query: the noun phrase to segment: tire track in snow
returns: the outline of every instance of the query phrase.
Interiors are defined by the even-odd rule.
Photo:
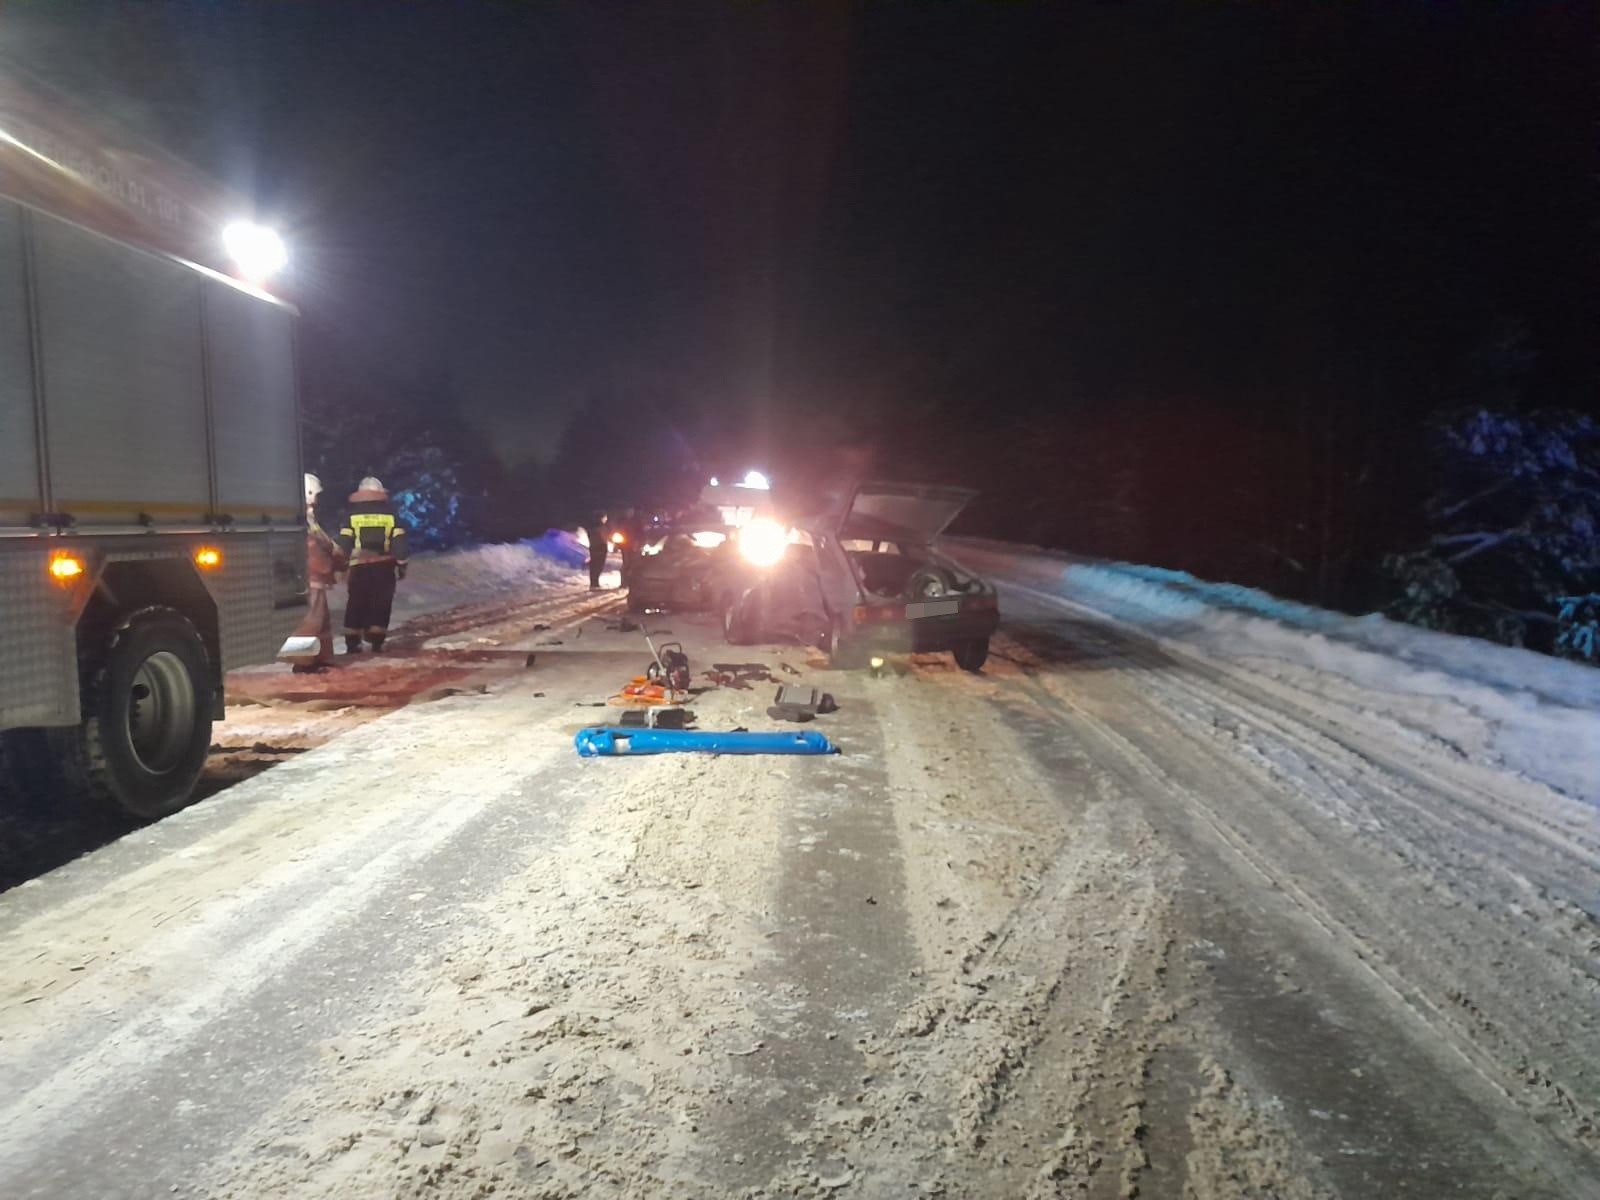
[[[1293,687],[1194,652],[1174,640],[1149,636],[1093,609],[1045,591],[1008,581],[1005,590],[1027,596],[1036,606],[1085,618],[1131,662],[1162,668],[1164,654],[1209,681],[1204,694],[1216,704],[1222,692],[1231,691],[1254,706],[1253,719],[1290,717],[1302,730],[1313,731],[1345,751],[1425,790],[1447,795],[1483,824],[1514,839],[1534,841],[1558,858],[1581,868],[1593,864],[1600,855],[1600,825],[1596,825],[1593,807],[1518,776],[1452,761],[1443,755],[1424,753],[1386,727],[1362,713],[1326,704]],[[1600,888],[1592,893],[1600,902]]]
[[[1555,1158],[1589,1158],[1594,1134],[1593,1114],[1581,1102],[1586,1054],[1552,1065],[1536,1061],[1537,1051],[1568,1040],[1594,1008],[1593,979],[1573,965],[1582,958],[1582,930],[1567,922],[1553,937],[1566,943],[1553,979],[1548,954],[1529,964],[1525,938],[1507,938],[1503,914],[1461,905],[1462,912],[1445,911],[1425,892],[1416,892],[1401,860],[1387,873],[1374,861],[1396,849],[1381,842],[1358,854],[1347,832],[1318,813],[1315,779],[1274,776],[1238,748],[1204,741],[1206,706],[1244,724],[1269,745],[1291,743],[1326,780],[1349,780],[1352,763],[1372,767],[1366,756],[1272,711],[1263,712],[1234,698],[1227,687],[1175,671],[1149,645],[1098,622],[1090,636],[1109,639],[1129,669],[1075,677],[1069,671],[1034,676],[1031,684],[1109,739],[1108,751],[1127,760],[1157,793],[1180,799],[1260,880],[1294,899],[1359,973],[1366,973],[1428,1036],[1449,1048],[1498,1094],[1512,1099],[1521,1118],[1554,1119],[1566,1151],[1553,1150]],[[1484,890],[1445,841],[1440,876],[1481,900]],[[1457,949],[1457,961],[1443,960],[1408,934],[1408,926],[1434,935],[1442,927]],[[1349,783],[1346,788],[1374,787],[1385,804],[1415,802],[1398,794],[1411,780],[1403,775],[1400,781]],[[1522,960],[1529,975],[1507,965],[1482,969],[1474,960],[1486,945]],[[1042,596],[1053,607],[1077,611],[1077,606]],[[1584,1037],[1596,1041],[1591,1019]]]
[[[862,1157],[872,1165],[856,1179],[868,1195],[890,1194],[914,1177],[927,1194],[1030,1197],[1155,1195],[1308,1197],[1321,1195],[1314,1166],[1272,1115],[1214,1062],[1221,1039],[1193,1036],[1194,973],[1175,949],[1178,860],[1126,791],[1056,716],[994,677],[968,677],[931,658],[914,660],[909,676],[882,686],[901,735],[890,748],[891,782],[906,848],[913,908],[926,966],[920,991],[873,1053],[873,1086],[866,1092]]]
[[[566,748],[558,746],[532,758],[479,708],[455,737],[453,753],[429,772],[403,753],[375,772],[369,760],[345,777],[347,790],[396,801],[370,807],[364,818],[254,878],[248,893],[213,900],[189,925],[172,931],[153,952],[131,949],[76,1000],[73,1017],[56,1012],[47,1036],[6,1038],[8,1102],[0,1111],[0,1177],[7,1195],[58,1195],[65,1189],[93,1192],[88,1162],[107,1174],[101,1194],[127,1194],[114,1180],[141,1179],[148,1195],[212,1138],[227,1139],[229,1126],[208,1127],[204,1110],[271,1102],[271,1086],[287,1087],[298,1038],[266,996],[289,989],[300,966],[366,925],[384,927],[368,915],[383,902],[394,903],[419,868],[449,861],[445,850]],[[177,1081],[196,1122],[182,1147],[171,1147],[143,1122],[164,1120],[145,1095],[151,1080]],[[236,804],[273,796],[273,785],[293,787],[298,774],[314,769],[337,777],[340,753],[358,754],[338,743],[234,791]],[[366,968],[381,974],[386,960],[371,939],[359,939]],[[389,723],[396,746],[422,717],[413,712]],[[260,1060],[261,1039],[278,1039],[288,1058]],[[232,1067],[258,1083],[260,1095],[240,1093]],[[367,979],[364,972],[343,980],[353,1004]],[[521,725],[520,705],[508,704],[504,716]],[[425,717],[437,728],[442,713],[437,705]],[[102,1143],[102,1153],[85,1156],[87,1142]]]

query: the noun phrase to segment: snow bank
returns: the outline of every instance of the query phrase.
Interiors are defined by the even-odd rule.
[[[528,540],[521,544],[528,546],[541,556],[573,568],[586,567],[588,555],[587,538],[581,529],[576,533],[561,529],[552,528],[539,538]]]
[[[533,542],[516,543],[483,545],[435,553],[416,554],[411,558],[406,579],[398,587],[395,608],[397,616],[408,617],[486,600],[534,588],[578,583],[581,573],[539,552]]]
[[[1375,614],[1353,617],[1293,602],[1242,585],[1210,583],[1183,572],[1133,564],[1084,561],[972,542],[957,547],[963,558],[991,561],[1003,582],[1007,577],[1228,665],[1237,664],[1289,684],[1315,698],[1378,716],[1483,763],[1507,768],[1577,797],[1600,802],[1600,669],[1527,651],[1411,626]]]

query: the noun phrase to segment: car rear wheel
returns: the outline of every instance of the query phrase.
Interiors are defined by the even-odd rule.
[[[755,591],[751,590],[740,596],[729,598],[724,606],[723,627],[725,639],[731,645],[750,645],[758,641],[760,636],[760,625],[758,601]]]
[[[841,670],[848,670],[858,668],[865,665],[866,659],[862,644],[851,636],[847,625],[842,621],[836,621],[832,626],[826,638],[827,644],[825,648],[831,668]]]
[[[989,652],[989,640],[985,638],[965,642],[955,648],[953,652],[956,663],[962,670],[975,673],[981,670],[987,659]]]

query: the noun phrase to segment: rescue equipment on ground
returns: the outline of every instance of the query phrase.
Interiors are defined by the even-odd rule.
[[[695,722],[695,715],[692,711],[679,707],[631,709],[622,713],[616,723],[621,728],[638,728],[642,727],[666,729],[686,729]]]
[[[774,719],[800,723],[809,722],[819,715],[837,711],[838,706],[832,694],[818,692],[815,688],[805,688],[790,686],[779,686],[773,705],[767,709],[767,714]]]
[[[622,688],[618,694],[608,699],[605,703],[613,707],[647,707],[659,705],[674,705],[682,702],[680,697],[662,686],[650,683],[646,677],[640,676]]]
[[[635,677],[606,702],[611,707],[646,708],[681,704],[687,699],[692,678],[689,660],[680,642],[664,643],[658,648],[647,629],[634,625],[642,633],[652,657],[643,674]]]
[[[838,753],[837,748],[823,735],[815,731],[773,732],[676,730],[659,728],[633,729],[606,726],[585,728],[577,733],[574,744],[580,757],[620,756],[691,752],[718,754],[820,755]]]
[[[287,660],[317,655],[320,645],[320,640],[317,636],[307,635],[290,635],[279,649],[277,657]]]
[[[688,658],[680,642],[664,643],[656,654],[656,661],[647,666],[646,675],[650,683],[667,687],[670,691],[686,693],[691,685],[692,677]]]
[[[658,650],[648,629],[639,627],[652,656],[652,662],[646,666],[645,686],[662,689],[675,697],[680,694],[687,694],[692,678],[689,660],[680,642],[664,643]],[[624,694],[629,694],[625,687]]]

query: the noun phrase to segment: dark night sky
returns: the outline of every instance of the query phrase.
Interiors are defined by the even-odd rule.
[[[915,391],[968,411],[1043,411],[1160,395],[1257,404],[1290,381],[1363,358],[1403,357],[1419,387],[1448,388],[1449,364],[1501,322],[1521,322],[1540,352],[1536,398],[1593,406],[1597,342],[1594,36],[1587,5],[1417,5],[677,4],[78,4],[8,4],[0,31],[8,55],[258,198],[291,237],[317,379],[376,366],[399,375],[448,376],[463,407],[510,461],[543,452],[586,391],[607,381],[679,389],[731,407],[870,402]]]

